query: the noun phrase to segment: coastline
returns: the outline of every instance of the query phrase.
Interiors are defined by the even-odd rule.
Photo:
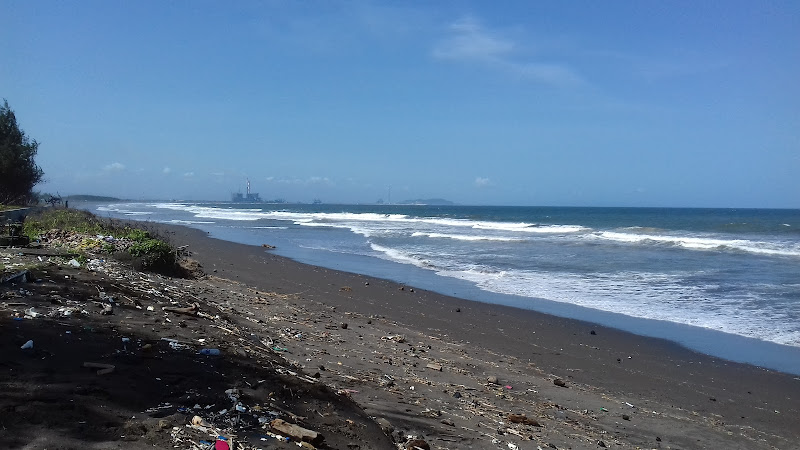
[[[263,248],[209,238],[206,232],[184,226],[157,224],[156,228],[166,231],[175,245],[188,245],[195,259],[211,274],[263,290],[297,295],[301,303],[308,302],[362,317],[379,317],[399,327],[452,342],[483,356],[475,359],[494,361],[479,374],[473,369],[475,375],[484,378],[506,365],[515,367],[520,380],[535,373],[549,380],[559,376],[572,385],[584,386],[583,392],[628,399],[624,403],[664,408],[660,415],[674,419],[684,414],[705,417],[707,421],[719,421],[721,428],[693,443],[683,442],[684,446],[714,448],[721,436],[715,432],[736,436],[736,430],[752,430],[789,439],[782,444],[763,442],[779,448],[800,438],[800,411],[797,400],[800,396],[800,379],[792,375],[700,354],[665,340],[645,337],[585,322],[504,306],[480,303],[399,285],[395,282],[303,264],[270,253]],[[567,390],[549,387],[548,392],[557,403],[574,401],[570,394],[558,400]],[[753,440],[748,444],[733,439],[729,447],[752,448]],[[665,427],[657,421],[652,426],[668,434],[675,423]],[[673,438],[678,442],[685,433],[679,426]],[[643,431],[640,425],[637,431],[626,428],[625,434],[633,435]],[[647,445],[661,445],[663,439]],[[545,386],[536,385],[540,394]]]

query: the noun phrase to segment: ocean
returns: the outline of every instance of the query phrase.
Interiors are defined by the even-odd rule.
[[[800,210],[449,206],[399,205],[322,205],[145,202],[92,205],[86,207],[101,216],[186,225],[209,232],[213,237],[251,245],[274,244],[273,252],[305,263],[378,277],[476,301],[508,305],[596,323],[647,336],[663,338],[710,355],[800,374]]]

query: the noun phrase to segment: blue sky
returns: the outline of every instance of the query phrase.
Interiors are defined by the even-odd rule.
[[[7,99],[24,131],[41,143],[38,159],[47,176],[41,190],[66,194],[88,193],[133,198],[226,200],[249,180],[263,198],[295,201],[364,202],[411,199],[439,197],[466,204],[617,206],[800,207],[800,2],[590,1],[559,2],[409,1],[246,1],[34,2],[7,0],[0,3],[0,96]]]

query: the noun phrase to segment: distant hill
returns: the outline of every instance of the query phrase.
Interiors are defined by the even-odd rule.
[[[67,200],[80,201],[99,202],[114,201],[121,201],[121,199],[113,197],[104,196],[88,195],[71,195],[63,198]]]
[[[430,199],[424,199],[406,200],[398,203],[398,204],[411,205],[437,205],[441,206],[446,205],[455,205],[455,203],[451,201],[443,199],[437,198]]]

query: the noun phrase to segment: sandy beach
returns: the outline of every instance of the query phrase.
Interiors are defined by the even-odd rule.
[[[210,414],[231,406],[230,388],[251,419],[271,415],[325,435],[318,448],[404,448],[425,443],[431,448],[519,449],[538,448],[791,449],[800,443],[800,379],[795,376],[701,355],[666,341],[642,337],[588,323],[450,297],[379,279],[301,264],[269,253],[269,249],[210,239],[204,232],[184,227],[158,225],[174,245],[185,246],[206,275],[195,280],[175,279],[123,270],[72,268],[63,256],[0,251],[7,259],[48,260],[46,269],[33,270],[40,281],[24,285],[29,294],[14,295],[21,286],[4,284],[0,321],[0,386],[0,438],[14,448],[150,448],[154,445],[193,448],[190,421],[200,415],[216,430],[236,429],[238,441],[254,448],[297,447],[269,436],[257,422],[250,428],[230,421],[230,414]],[[89,314],[24,316],[29,307],[46,314],[70,299]],[[117,299],[114,314],[102,315],[95,304],[101,291]],[[87,361],[115,365],[114,372],[100,377],[81,364]],[[198,349],[211,346],[222,351],[218,357],[197,354]],[[30,338],[37,344],[30,353],[19,348]],[[190,315],[169,310],[195,306]]]

